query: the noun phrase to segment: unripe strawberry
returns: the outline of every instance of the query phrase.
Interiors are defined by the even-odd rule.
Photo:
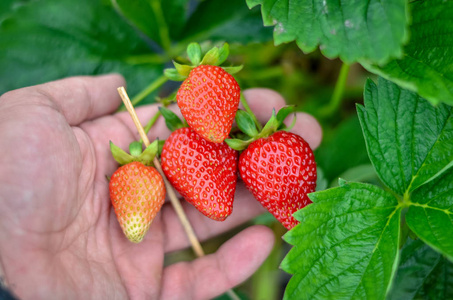
[[[161,209],[165,199],[165,189],[164,182],[161,176],[155,168],[147,166],[139,162],[135,161],[127,164],[117,169],[110,179],[109,188],[111,201],[116,215],[123,232],[130,241],[136,243],[142,241],[158,211]]]

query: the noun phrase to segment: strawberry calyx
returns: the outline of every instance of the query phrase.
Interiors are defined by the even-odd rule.
[[[236,114],[235,120],[239,130],[247,136],[240,138],[225,139],[225,142],[233,149],[239,151],[246,149],[249,144],[259,139],[268,137],[278,131],[288,131],[295,125],[295,119],[294,117],[293,122],[288,128],[284,123],[284,121],[288,115],[294,112],[296,106],[285,106],[276,113],[275,108],[273,111],[271,117],[261,130],[259,130],[252,112],[245,111],[239,109]]]
[[[132,142],[129,146],[129,150],[130,154],[114,144],[110,140],[110,149],[113,157],[121,166],[135,161],[140,162],[146,166],[153,166],[153,161],[159,150],[159,145],[158,140],[156,140],[143,150],[142,149],[142,144],[137,141]]]
[[[164,75],[171,80],[176,81],[184,81],[189,75],[192,70],[198,66],[203,65],[208,65],[219,66],[226,61],[229,55],[229,47],[228,43],[224,43],[221,47],[214,47],[209,50],[203,55],[201,46],[197,43],[190,43],[187,48],[187,56],[189,60],[190,64],[181,64],[174,61],[173,62],[175,68],[169,68],[164,70]],[[238,66],[220,67],[230,74],[234,74],[238,72],[242,69],[242,65]]]

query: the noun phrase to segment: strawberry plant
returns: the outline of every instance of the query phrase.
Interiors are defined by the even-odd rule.
[[[97,0],[50,0],[28,1],[7,0],[0,5],[0,92],[72,75],[93,75],[118,71],[125,76],[134,106],[159,101],[163,107],[176,101],[187,124],[170,125],[172,133],[161,153],[163,170],[175,189],[206,216],[219,220],[235,214],[233,196],[236,183],[244,182],[252,194],[270,211],[251,222],[268,225],[278,238],[273,253],[251,280],[237,289],[243,299],[453,299],[453,209],[453,20],[453,0],[356,0],[352,1],[260,0],[151,1]],[[298,152],[285,142],[290,139],[296,140],[300,149],[307,149],[306,142],[286,131],[283,121],[294,108],[286,107],[273,115],[267,126],[259,123],[241,93],[251,87],[267,87],[279,91],[297,111],[309,112],[319,120],[325,133],[319,149],[305,151],[299,156],[290,156]],[[283,160],[283,152],[292,153],[285,156],[305,162],[291,178],[268,174],[269,181],[256,182],[260,168],[252,162],[259,151],[261,156]],[[145,165],[154,160],[148,149],[130,155]],[[282,195],[266,189],[287,180],[289,193]],[[285,151],[267,154],[266,145],[278,139]],[[145,126],[149,130],[160,115],[174,119],[164,108]],[[189,170],[196,163],[206,165],[203,173],[199,173]],[[223,242],[224,237],[220,237],[205,246],[215,248]],[[129,156],[122,154],[119,164],[131,164]],[[204,192],[212,202],[198,201]],[[219,80],[227,88],[216,89]],[[168,262],[182,258],[169,255]],[[269,201],[271,196],[277,197],[276,205]],[[209,159],[203,156],[200,152],[213,154]],[[229,152],[230,158],[223,157],[220,153]],[[305,184],[292,186],[293,180]],[[233,172],[237,163],[239,177]],[[112,146],[113,153],[123,151]]]

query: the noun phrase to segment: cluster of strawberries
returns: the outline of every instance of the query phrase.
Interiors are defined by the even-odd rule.
[[[186,122],[183,122],[167,109],[160,110],[168,122],[172,119],[176,124],[171,125],[174,130],[165,142],[161,152],[161,161],[163,172],[173,187],[186,200],[206,216],[214,220],[223,221],[232,213],[236,186],[239,176],[253,196],[277,218],[289,230],[298,223],[293,217],[293,213],[310,203],[307,194],[315,191],[316,179],[316,166],[312,150],[303,138],[287,131],[283,121],[294,109],[286,107],[275,113],[263,127],[257,122],[252,112],[238,110],[241,97],[239,85],[232,75],[242,67],[219,67],[227,58],[229,52],[227,44],[220,48],[214,47],[202,57],[201,47],[194,43],[188,46],[188,55],[191,65],[182,65],[175,62],[175,69],[166,70],[165,74],[172,80],[184,80],[176,94],[177,103]],[[110,196],[116,215],[125,234],[132,242],[140,242],[148,230],[153,219],[164,203],[165,195],[165,187],[161,175],[151,164],[158,150],[156,141],[142,152],[139,145],[132,143],[128,154],[111,143],[112,154],[122,166],[110,178]],[[235,119],[241,138],[232,139],[232,130]]]

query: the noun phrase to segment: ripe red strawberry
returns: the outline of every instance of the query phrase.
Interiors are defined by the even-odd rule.
[[[177,93],[177,103],[184,117],[191,128],[207,140],[216,143],[222,143],[229,134],[233,123],[240,99],[240,89],[238,84],[234,78],[221,67],[209,65],[201,65],[191,70],[189,75],[181,85]]]
[[[172,133],[163,146],[161,158],[163,171],[174,188],[190,203],[206,216],[214,220],[223,221],[231,214],[237,179],[237,166],[238,152],[232,149],[225,143],[213,143],[206,140],[190,128],[180,128]]]
[[[313,152],[306,141],[298,135],[288,132],[282,131],[278,131],[266,138],[261,138],[251,143],[241,154],[239,160],[239,172],[246,186],[252,193],[257,200],[265,207],[288,229],[292,228],[299,222],[291,215],[296,211],[304,207],[311,202],[308,197],[307,194],[315,191],[317,172]]]
[[[137,243],[142,241],[158,211],[161,209],[165,199],[165,188],[163,179],[156,169],[135,161],[118,168],[112,176],[109,184],[110,196],[117,218],[124,233],[131,242]]]

